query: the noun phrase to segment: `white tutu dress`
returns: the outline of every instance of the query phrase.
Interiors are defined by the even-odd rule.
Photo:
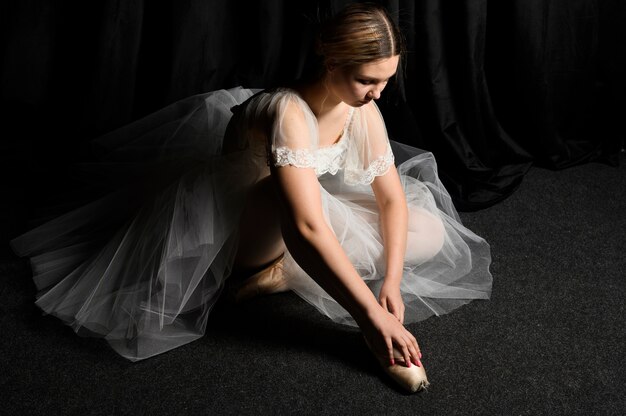
[[[203,337],[207,318],[231,272],[236,251],[239,219],[251,186],[270,173],[269,163],[315,169],[319,180],[325,218],[353,265],[377,296],[386,270],[376,201],[370,185],[374,178],[387,172],[396,162],[409,208],[409,233],[401,290],[406,307],[405,324],[446,313],[474,299],[488,299],[491,288],[489,244],[462,225],[449,196],[438,178],[435,161],[430,153],[388,140],[382,117],[374,107],[352,109],[339,142],[327,147],[319,147],[316,119],[304,100],[290,88],[262,91],[234,88],[190,97],[102,137],[94,143],[104,152],[96,170],[109,192],[104,197],[53,220],[11,241],[15,253],[30,257],[35,282],[39,291],[36,304],[46,313],[59,317],[79,334],[103,336],[118,353],[131,360],[141,360]],[[305,273],[287,252],[283,264],[293,291],[336,322],[355,326],[353,318]],[[307,127],[297,139],[287,139],[282,130],[283,115],[288,105],[298,108]],[[412,238],[412,216],[430,217],[442,228],[442,238]],[[424,256],[424,246],[431,245],[430,253]]]

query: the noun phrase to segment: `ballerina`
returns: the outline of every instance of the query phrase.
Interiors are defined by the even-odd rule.
[[[438,178],[432,154],[389,141],[384,122],[375,102],[395,74],[404,51],[401,33],[381,6],[352,4],[321,26],[317,47],[322,66],[316,76],[288,87],[257,91],[236,88],[190,97],[98,140],[101,145],[111,149],[109,160],[123,160],[148,148],[158,155],[143,157],[137,166],[147,168],[115,193],[31,231],[11,243],[18,254],[32,256],[34,279],[40,291],[37,303],[45,312],[58,316],[78,332],[103,336],[118,353],[131,360],[141,360],[192,341],[204,335],[207,317],[232,270],[255,272],[236,289],[235,300],[244,301],[254,296],[292,290],[334,321],[359,327],[369,348],[387,373],[408,391],[419,391],[428,385],[419,343],[404,324],[446,313],[472,300],[489,298],[491,285],[489,245],[463,226]],[[394,156],[406,159],[394,167]]]

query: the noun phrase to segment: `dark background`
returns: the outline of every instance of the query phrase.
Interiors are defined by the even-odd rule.
[[[626,3],[619,0],[455,0],[383,1],[403,31],[409,48],[402,79],[389,88],[380,103],[392,138],[433,152],[438,160],[441,176],[460,210],[482,209],[507,197],[517,188],[531,164],[555,170],[592,161],[616,165],[625,137],[620,118],[626,114]],[[299,76],[309,64],[312,34],[317,21],[350,2],[344,1],[69,1],[24,1],[2,2],[1,100],[3,120],[2,159],[15,176],[53,176],[73,161],[89,158],[89,140],[184,97],[221,88],[274,86]]]
[[[102,339],[82,338],[54,317],[44,317],[34,304],[36,293],[27,259],[16,258],[5,245],[0,251],[0,390],[5,398],[0,414],[152,414],[203,414],[594,415],[624,414],[626,320],[624,304],[626,259],[626,154],[619,151],[624,145],[626,47],[626,2],[617,0],[418,0],[385,2],[406,35],[409,51],[400,83],[390,86],[380,101],[392,138],[435,152],[440,174],[461,212],[462,223],[492,244],[494,287],[491,300],[472,302],[456,312],[407,326],[419,339],[431,385],[430,392],[405,396],[381,371],[356,330],[329,321],[295,295],[288,293],[259,299],[237,308],[221,300],[209,317],[207,337],[137,364],[119,357]],[[310,62],[308,48],[316,20],[347,3],[339,1],[78,1],[13,0],[0,3],[0,174],[0,240],[6,241],[67,206],[51,206],[76,188],[70,165],[91,158],[89,140],[189,95],[232,86],[266,87],[297,77]]]

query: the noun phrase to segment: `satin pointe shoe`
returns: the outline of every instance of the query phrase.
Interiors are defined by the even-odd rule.
[[[243,302],[258,296],[284,292],[289,291],[288,280],[283,267],[284,255],[282,255],[265,268],[246,279],[236,291],[235,296],[235,303]]]
[[[394,348],[393,350],[394,360],[395,361],[394,365],[390,365],[388,359],[377,356],[376,357],[383,370],[398,384],[407,391],[414,393],[426,389],[429,385],[426,373],[424,367],[413,364],[409,367],[407,367],[403,356],[401,352]],[[369,349],[373,352],[373,351],[366,340]]]

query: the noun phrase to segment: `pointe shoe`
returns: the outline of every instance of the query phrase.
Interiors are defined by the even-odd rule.
[[[405,366],[405,362],[400,352],[394,349],[394,357],[395,365],[389,365],[389,363],[381,362],[382,367],[387,374],[399,384],[406,389],[413,393],[427,388],[429,385],[424,367],[413,364],[409,367]]]
[[[235,297],[235,302],[239,303],[261,295],[266,295],[283,292],[290,290],[288,286],[288,278],[284,272],[283,265],[284,255],[282,255],[274,261],[274,262],[264,269],[246,279],[236,292]]]
[[[411,367],[407,367],[403,356],[398,350],[394,348],[393,351],[395,365],[390,365],[387,359],[378,356],[376,357],[384,371],[398,384],[405,389],[413,393],[426,389],[430,384],[428,381],[424,367],[411,364]],[[372,352],[373,352],[367,341],[366,343]]]

